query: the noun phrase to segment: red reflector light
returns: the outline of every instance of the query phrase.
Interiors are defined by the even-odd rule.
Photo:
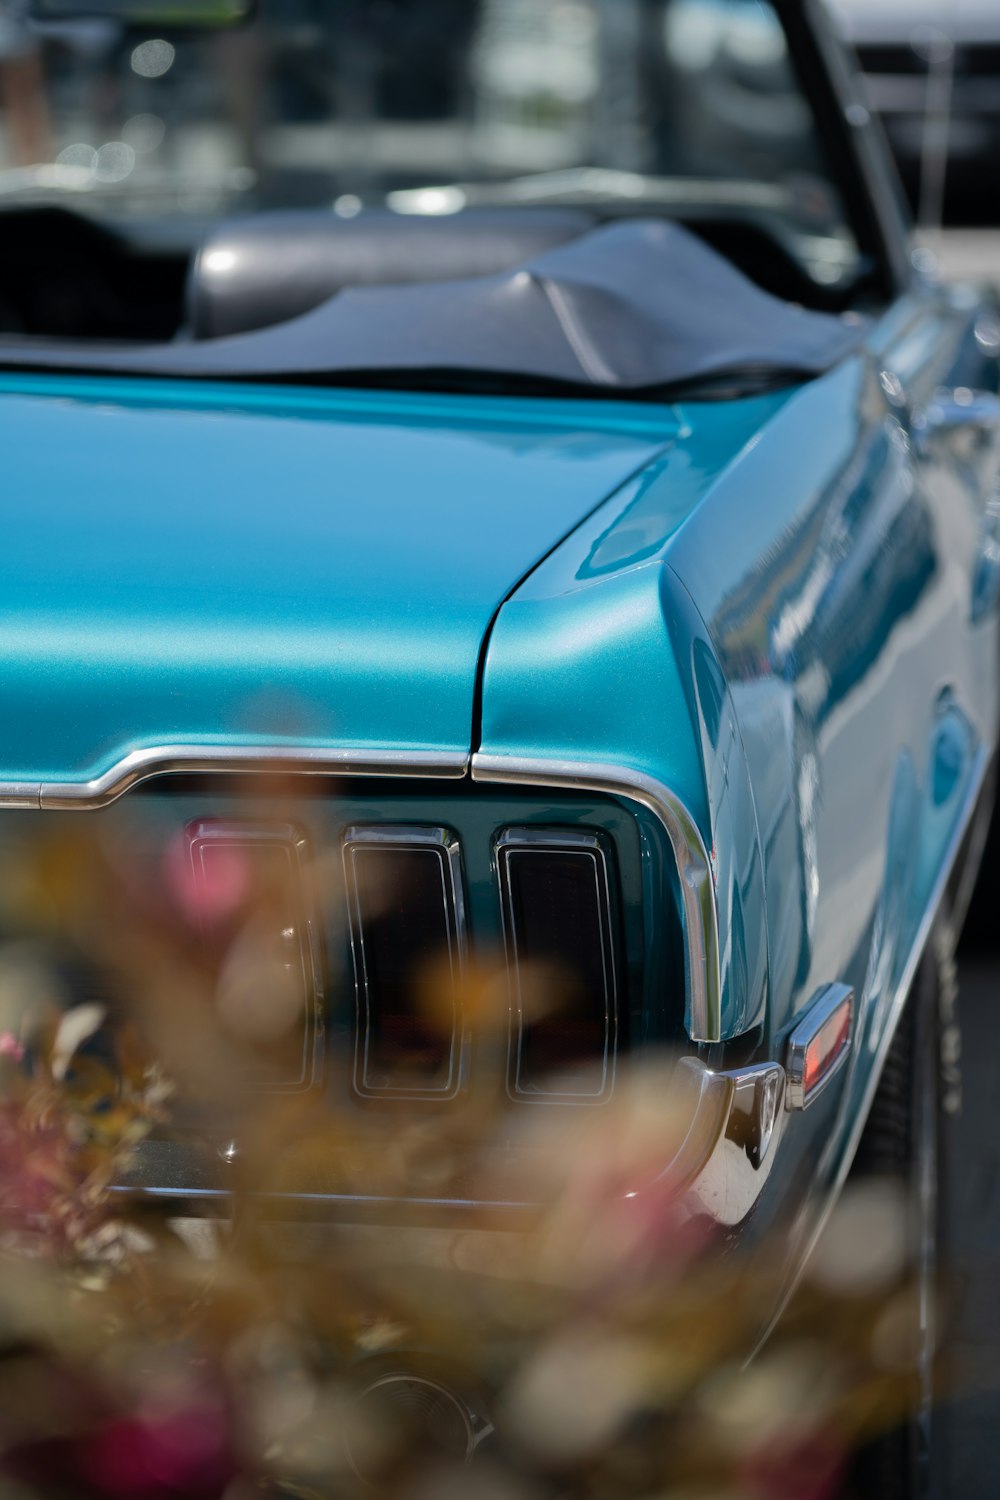
[[[849,999],[842,1003],[822,1028],[806,1049],[803,1081],[804,1092],[807,1098],[836,1064],[849,1044],[851,1025],[851,1003]]]
[[[851,1046],[854,996],[853,990],[844,984],[830,984],[817,993],[789,1039],[786,1070],[787,1074],[786,1103],[790,1109],[803,1109],[823,1088],[845,1059]]]

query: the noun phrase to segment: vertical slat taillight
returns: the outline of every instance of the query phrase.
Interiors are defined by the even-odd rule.
[[[566,1102],[599,1102],[611,1095],[618,1041],[618,997],[610,861],[599,836],[574,830],[511,829],[501,832],[496,850],[511,993],[511,1015],[507,1087],[513,1098],[546,1098]]]
[[[363,1097],[448,1099],[455,1096],[461,1086],[462,1030],[456,997],[465,952],[465,920],[460,850],[456,838],[445,829],[413,827],[352,827],[346,832],[343,853],[357,1004],[354,1088]]]
[[[196,903],[209,955],[218,967],[218,1000],[225,1024],[260,1056],[260,1083],[280,1090],[310,1087],[320,1073],[323,1035],[323,991],[319,928],[314,908],[308,844],[301,830],[289,825],[209,819],[193,823],[186,830]]]

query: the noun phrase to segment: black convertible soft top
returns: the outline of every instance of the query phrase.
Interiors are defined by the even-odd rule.
[[[765,293],[693,234],[670,221],[631,219],[599,227],[501,274],[420,284],[347,288],[311,311],[276,326],[222,338],[132,347],[0,338],[0,366],[242,379],[385,377],[474,377],[533,381],[596,391],[637,393],[731,378],[806,378],[823,373],[855,348],[863,336],[862,320],[809,311]]]

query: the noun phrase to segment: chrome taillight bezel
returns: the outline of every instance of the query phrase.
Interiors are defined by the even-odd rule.
[[[519,1102],[530,1100],[575,1105],[604,1103],[613,1092],[619,1039],[619,984],[612,891],[613,885],[608,853],[601,838],[594,832],[533,827],[504,828],[495,839],[495,859],[500,893],[501,915],[506,954],[510,1001],[506,1077],[507,1096]],[[513,859],[550,854],[573,855],[589,861],[593,872],[604,987],[604,1045],[596,1075],[596,1086],[591,1089],[548,1089],[536,1085],[525,1087],[522,1080],[523,1049],[526,1030],[511,869]]]
[[[302,973],[303,997],[303,1035],[302,1064],[298,1077],[265,1081],[259,1086],[267,1092],[302,1092],[317,1085],[322,1077],[324,1050],[325,994],[321,931],[312,879],[312,855],[308,839],[302,829],[293,824],[260,822],[251,820],[204,818],[188,824],[185,830],[188,856],[195,881],[206,879],[203,852],[208,848],[230,847],[243,850],[254,847],[283,848],[288,856],[290,876],[294,887],[293,907],[298,911],[299,938],[298,949]]]
[[[355,984],[355,1038],[352,1085],[360,1098],[401,1100],[410,1099],[445,1101],[456,1098],[463,1086],[465,1035],[457,997],[466,961],[468,940],[460,842],[454,832],[443,827],[360,825],[346,829],[341,843],[348,917],[348,928]],[[435,856],[438,862],[451,984],[450,1004],[452,1025],[447,1069],[440,1083],[423,1087],[412,1082],[400,1084],[373,1083],[369,1068],[372,1030],[371,987],[357,865],[358,855],[375,850],[387,854],[419,851]]]

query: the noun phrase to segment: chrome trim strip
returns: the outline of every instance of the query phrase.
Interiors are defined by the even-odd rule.
[[[254,1194],[254,1201],[261,1204],[313,1206],[330,1211],[341,1209],[352,1211],[368,1208],[383,1209],[392,1216],[394,1224],[398,1225],[400,1213],[417,1209],[462,1213],[507,1212],[522,1214],[538,1214],[539,1204],[531,1201],[416,1197],[393,1197],[376,1195],[308,1192],[300,1193],[278,1191]],[[231,1203],[234,1195],[230,1188],[148,1186],[140,1181],[126,1181],[113,1184],[108,1191],[117,1194],[159,1200]]]
[[[301,926],[297,945],[302,974],[303,998],[303,1043],[302,1066],[298,1078],[262,1084],[264,1092],[295,1092],[310,1088],[321,1079],[324,1048],[324,995],[322,958],[315,899],[308,873],[309,845],[305,834],[292,824],[271,824],[222,819],[202,819],[187,826],[188,851],[195,878],[205,878],[204,859],[198,857],[205,846],[218,845],[249,849],[262,845],[284,849],[289,857],[289,867],[295,886],[296,919]]]
[[[383,751],[284,746],[171,745],[150,747],[130,752],[98,777],[81,782],[0,782],[0,808],[88,810],[104,807],[144,781],[164,775],[189,774],[249,774],[462,779],[468,770],[468,757],[463,753],[427,751]]]
[[[710,862],[699,829],[682,801],[665,785],[644,773],[621,767],[480,754],[472,756],[471,775],[476,782],[525,785],[615,795],[636,802],[655,815],[669,838],[678,868],[685,935],[685,955],[690,1013],[689,1035],[693,1041],[709,1043],[721,1040],[721,984],[717,904]]]
[[[470,769],[474,781],[539,786],[620,796],[644,806],[656,816],[671,843],[679,873],[684,926],[691,1040],[708,1043],[721,1040],[721,988],[717,908],[711,866],[700,832],[684,804],[668,787],[646,774],[622,767],[476,754],[470,759],[461,752],[344,750],[291,746],[239,747],[216,745],[153,746],[129,753],[97,778],[79,782],[0,782],[0,807],[83,811],[103,808],[146,780],[169,774],[250,774],[412,778],[461,780]]]
[[[607,856],[599,838],[588,832],[538,828],[504,828],[495,845],[501,900],[501,916],[507,954],[510,991],[512,1000],[508,1036],[506,1088],[513,1100],[538,1099],[564,1104],[599,1103],[606,1100],[613,1089],[618,1037],[618,993],[612,922],[611,892]],[[573,853],[592,860],[600,927],[601,958],[604,981],[604,1044],[599,1087],[591,1092],[522,1087],[520,1081],[524,1026],[518,945],[511,886],[510,853],[522,854]]]
[[[368,1072],[370,1033],[370,987],[358,880],[354,854],[361,849],[377,849],[386,853],[422,850],[438,856],[450,965],[454,981],[460,980],[467,956],[467,932],[460,843],[450,830],[435,827],[374,825],[349,827],[345,833],[342,846],[351,948],[355,974],[356,1008],[355,1048],[353,1083],[355,1091],[363,1098],[454,1099],[461,1087],[463,1036],[461,1016],[454,1010],[447,1077],[442,1085],[423,1088],[372,1085]]]
[[[819,989],[810,1001],[803,1016],[788,1039],[785,1068],[787,1076],[786,1107],[791,1110],[801,1110],[809,1106],[823,1091],[847,1060],[853,1045],[855,1017],[854,999],[855,993],[852,987],[841,983],[831,983]],[[846,1041],[834,1062],[807,1094],[804,1086],[806,1058],[809,1047],[846,1000],[850,1003],[850,1023]]]

